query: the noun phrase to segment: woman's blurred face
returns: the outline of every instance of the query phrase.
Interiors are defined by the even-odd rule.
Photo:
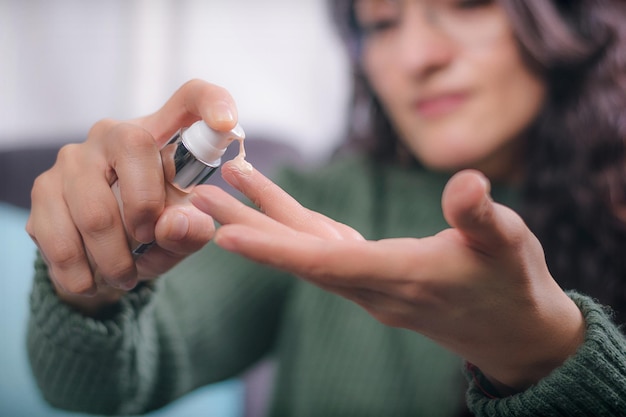
[[[419,161],[429,168],[441,171],[454,171],[466,168],[477,168],[493,179],[514,179],[521,174],[523,152],[520,134],[537,115],[545,96],[545,84],[524,65],[509,21],[498,1],[472,0],[355,0],[355,15],[363,34],[362,63],[366,76],[401,138]]]

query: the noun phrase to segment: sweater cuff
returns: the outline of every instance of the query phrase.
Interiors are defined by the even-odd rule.
[[[475,367],[468,365],[465,372],[470,385],[467,395],[468,408],[477,416],[574,415],[618,415],[626,409],[626,398],[623,394],[626,390],[626,338],[612,322],[605,310],[591,299],[575,292],[567,293],[581,310],[586,322],[585,340],[576,353],[565,361],[563,365],[533,386],[523,392],[499,399],[485,376]]]
[[[48,269],[39,252],[35,261],[35,278],[30,297],[30,306],[31,312],[30,325],[31,329],[37,329],[33,335],[32,331],[30,336],[37,335],[38,339],[45,339],[45,345],[62,346],[71,351],[82,352],[108,351],[115,348],[122,338],[123,329],[130,323],[136,321],[136,318],[152,298],[153,290],[153,284],[143,283],[122,297],[113,311],[106,319],[100,320],[85,316],[59,299],[48,275]]]

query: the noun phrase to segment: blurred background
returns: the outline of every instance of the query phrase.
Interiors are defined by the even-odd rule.
[[[237,101],[241,122],[246,130],[275,136],[294,145],[315,157],[328,151],[342,133],[344,112],[348,96],[346,62],[331,26],[325,0],[109,0],[105,1],[87,0],[0,0],[0,147],[9,147],[29,141],[42,141],[82,137],[93,123],[103,117],[128,118],[155,111],[186,79],[199,78],[227,87]]]
[[[344,132],[344,117],[349,98],[347,63],[330,22],[325,0],[0,0],[0,335],[0,416],[77,416],[52,409],[43,402],[30,375],[24,343],[35,246],[24,231],[29,205],[29,193],[33,174],[51,165],[57,147],[64,143],[82,141],[93,122],[105,117],[127,119],[155,111],[184,82],[193,78],[201,78],[228,88],[238,104],[240,121],[251,142],[257,137],[278,141],[308,160],[324,159],[336,145]],[[259,378],[256,374],[244,379],[236,378],[201,390],[151,415],[158,416],[257,416],[262,414],[262,402],[245,387]],[[268,167],[279,158],[288,159],[295,154],[290,151],[266,149],[261,141],[257,152],[248,152],[250,160],[259,167],[254,159],[256,153]]]

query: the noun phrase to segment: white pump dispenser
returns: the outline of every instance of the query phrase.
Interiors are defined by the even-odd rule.
[[[160,152],[165,175],[165,179],[181,191],[187,191],[194,186],[206,182],[221,164],[221,158],[230,143],[234,140],[243,141],[245,137],[245,133],[242,127],[238,124],[231,130],[225,132],[217,131],[209,127],[203,120],[196,122],[189,127],[180,129],[163,147]],[[149,249],[155,242],[140,244],[132,250],[133,255],[137,257]],[[116,181],[111,187],[117,198],[121,210],[123,210],[119,189],[119,185]]]
[[[188,128],[182,129],[170,139],[161,151],[165,172],[170,174],[168,180],[179,189],[184,190],[198,184],[205,182],[209,177],[221,164],[221,158],[229,144],[234,140],[243,140],[246,134],[238,123],[231,131],[222,132],[212,129],[203,121],[197,121]],[[173,163],[174,171],[166,165]]]

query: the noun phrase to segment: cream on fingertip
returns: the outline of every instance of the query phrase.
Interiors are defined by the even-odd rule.
[[[253,171],[253,166],[247,161],[242,157],[238,156],[233,159],[232,162],[234,167],[243,174],[246,175],[250,175]]]

